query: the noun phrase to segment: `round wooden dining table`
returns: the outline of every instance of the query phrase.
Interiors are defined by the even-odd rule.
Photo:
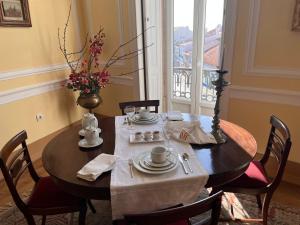
[[[114,117],[101,117],[96,115],[99,121],[100,127],[102,131],[100,134],[104,141],[101,146],[90,149],[83,149],[78,146],[79,137],[78,133],[81,128],[79,123],[71,126],[53,138],[46,146],[42,155],[42,159],[44,167],[57,184],[65,191],[74,195],[89,199],[95,199],[110,200],[110,172],[103,173],[95,182],[90,182],[77,178],[76,174],[82,167],[101,153],[113,154],[115,146],[115,121]],[[206,187],[215,187],[226,183],[242,175],[256,154],[257,146],[255,139],[248,131],[233,123],[221,119],[220,125],[227,138],[226,142],[222,144],[196,145],[192,145],[199,162],[209,174],[209,178]],[[200,120],[202,127],[206,133],[211,131],[212,118],[207,116],[196,116],[188,114],[183,114],[184,121]]]

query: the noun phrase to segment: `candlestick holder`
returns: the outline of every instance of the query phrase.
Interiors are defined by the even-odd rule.
[[[215,138],[218,144],[227,142],[226,141],[226,137],[225,135],[220,128],[220,124],[219,126],[220,121],[219,117],[220,109],[220,98],[225,87],[231,84],[229,82],[225,80],[224,79],[224,75],[229,72],[222,69],[216,71],[219,75],[217,80],[213,81],[212,82],[213,85],[215,85],[216,95],[217,97],[214,110],[214,115],[212,123],[212,131],[211,133]]]

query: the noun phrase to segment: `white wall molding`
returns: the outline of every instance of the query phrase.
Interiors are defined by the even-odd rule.
[[[281,90],[275,89],[258,88],[242,86],[235,85],[231,85],[233,86],[230,86],[230,98],[238,99],[242,99],[255,101],[272,103],[289,105],[296,106],[300,106],[300,92],[298,91]]]
[[[0,105],[5,104],[30,97],[31,97],[45,93],[56,90],[62,88],[63,88],[63,83],[67,80],[65,79],[58,79],[60,80],[56,80],[48,82],[41,83],[36,85],[32,85],[20,88],[18,88],[7,91],[0,92]],[[111,76],[110,80],[112,84],[116,84],[128,86],[133,86],[133,78],[129,76]]]
[[[63,83],[66,79],[58,79],[60,80],[56,80],[39,84],[35,85],[28,86],[7,91],[0,92],[0,105],[8,103],[26,98],[38,95],[59,89],[63,87]]]
[[[300,79],[300,69],[290,68],[284,68],[264,66],[255,66],[255,53],[256,49],[257,37],[259,25],[260,10],[261,0],[250,0],[249,14],[248,23],[246,46],[245,57],[245,68],[244,75],[273,77],[288,78],[293,78]]]
[[[110,80],[112,84],[116,84],[128,86],[134,86],[134,78],[130,76],[112,76],[111,75]]]
[[[53,72],[60,71],[64,70],[68,68],[68,65],[66,64],[59,64],[55,65],[48,65],[46,66],[33,68],[21,70],[15,70],[4,72],[0,72],[0,81],[13,79],[17,78],[30,76],[39,74],[43,74]]]

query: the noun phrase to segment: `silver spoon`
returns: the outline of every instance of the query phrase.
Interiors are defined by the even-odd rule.
[[[133,178],[133,169],[132,168],[133,164],[133,160],[131,159],[129,159],[128,162],[130,169],[131,178]]]
[[[193,169],[192,171],[189,161],[189,155],[187,153],[183,153],[182,156],[183,160],[186,161],[186,162],[191,173],[193,173]]]

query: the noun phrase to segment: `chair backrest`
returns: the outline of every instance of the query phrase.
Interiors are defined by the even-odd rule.
[[[137,101],[125,102],[119,103],[119,106],[122,112],[122,115],[126,115],[125,114],[124,110],[126,106],[143,107],[147,108],[152,107],[156,108],[154,109],[156,110],[150,112],[153,112],[158,113],[159,101],[160,100],[148,100],[144,101]]]
[[[270,155],[274,156],[278,163],[277,173],[276,174],[270,185],[270,187],[276,188],[279,184],[282,178],[291,147],[291,139],[290,132],[286,124],[284,123],[278,118],[273,115],[270,117],[271,128],[267,145],[266,150],[262,159],[261,158],[261,162],[264,166],[265,165],[269,159]]]
[[[207,198],[189,205],[177,207],[150,213],[145,214],[141,214],[125,215],[125,219],[129,224],[144,225],[164,225],[184,220],[188,220],[190,218],[201,214],[210,210],[211,210],[211,216],[208,221],[206,220],[205,222],[210,222],[209,224],[213,225],[218,224],[221,208],[221,201],[223,192],[221,191]]]
[[[23,130],[15,136],[8,141],[0,151],[0,168],[3,174],[5,180],[14,200],[16,204],[21,210],[25,208],[26,204],[24,203],[17,190],[17,184],[19,179],[24,172],[25,172],[27,168],[33,180],[36,182],[40,179],[36,172],[33,166],[28,150],[26,143],[27,135],[26,131]]]

